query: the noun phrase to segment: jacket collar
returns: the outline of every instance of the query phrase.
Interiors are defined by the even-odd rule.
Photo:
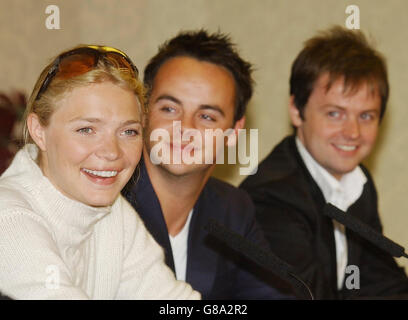
[[[244,189],[256,188],[264,191],[262,196],[274,198],[291,206],[296,208],[301,211],[310,211],[310,209],[315,207],[315,201],[312,195],[324,200],[323,195],[318,187],[314,182],[305,165],[297,149],[295,141],[295,136],[289,136],[284,139],[278,144],[259,166],[259,171],[263,174],[257,174],[255,179],[251,177],[243,183]],[[312,192],[310,192],[310,185],[312,185]],[[270,185],[277,185],[271,188]]]
[[[307,215],[315,229],[316,234],[320,234],[321,240],[316,244],[321,256],[329,257],[331,263],[324,265],[323,271],[332,283],[332,287],[337,287],[336,266],[336,256],[331,253],[335,252],[335,244],[333,231],[333,227],[331,219],[323,215],[322,209],[326,203],[323,194],[307,169],[296,147],[295,136],[287,137],[275,148],[262,165],[271,168],[261,171],[266,173],[262,179],[266,179],[261,183],[275,183],[280,187],[269,188],[264,189],[271,193],[267,195],[286,203],[297,210],[308,213]]]
[[[146,227],[157,242],[161,245],[164,250],[166,263],[174,272],[175,268],[168,231],[162,211],[160,203],[149,178],[143,159],[139,162],[140,174],[137,180],[126,194],[127,199],[130,201],[144,222]]]
[[[214,282],[216,272],[218,256],[215,251],[205,245],[208,232],[204,229],[210,217],[216,218],[220,209],[216,204],[220,203],[219,196],[209,188],[210,178],[200,195],[194,207],[193,215],[191,219],[187,247],[187,258],[186,281],[191,284],[194,289],[200,288],[203,294],[210,292]],[[140,175],[137,180],[128,190],[125,194],[127,198],[134,206],[136,210],[144,222],[147,228],[154,238],[163,248],[165,252],[165,260],[167,265],[175,272],[174,260],[173,256],[167,228],[161,206],[156,193],[151,183],[146,167],[142,159],[140,162]]]
[[[186,281],[191,284],[195,288],[200,288],[200,289],[204,296],[212,291],[211,288],[213,288],[217,267],[218,256],[216,252],[208,243],[208,233],[205,228],[208,223],[209,218],[216,218],[219,214],[219,207],[217,207],[219,200],[216,194],[209,187],[209,183],[207,183],[194,207],[194,212],[190,227],[188,241],[188,247],[187,270]]]

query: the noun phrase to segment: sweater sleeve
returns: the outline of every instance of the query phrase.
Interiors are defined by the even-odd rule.
[[[155,241],[145,227],[141,219],[127,201],[123,199],[122,204],[122,209],[124,212],[124,224],[125,244],[124,261],[120,287],[117,295],[117,299],[148,299],[185,300],[189,299],[193,300],[200,299],[200,294],[192,289],[190,285],[182,281],[177,281],[172,271],[164,262],[164,254],[162,249]]]
[[[62,259],[59,255],[56,245],[51,233],[47,229],[46,224],[42,222],[26,208],[13,208],[13,210],[0,212],[0,290],[5,294],[15,299],[89,299],[85,292],[73,284],[69,270]]]

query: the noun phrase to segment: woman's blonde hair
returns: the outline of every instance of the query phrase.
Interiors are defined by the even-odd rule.
[[[24,116],[23,138],[25,144],[34,142],[29,133],[27,125],[27,118],[30,113],[35,113],[38,117],[41,125],[44,127],[48,126],[50,118],[57,107],[57,102],[74,89],[80,87],[105,82],[110,82],[124,89],[132,91],[137,97],[141,106],[141,116],[143,117],[145,110],[144,106],[145,100],[145,92],[143,83],[134,74],[133,70],[120,66],[118,62],[109,56],[102,53],[99,57],[98,62],[90,71],[67,79],[59,78],[57,73],[41,96],[37,100],[37,96],[48,74],[55,64],[57,58],[72,50],[83,47],[89,47],[86,45],[80,45],[58,55],[50,64],[45,67],[38,79],[28,101]]]

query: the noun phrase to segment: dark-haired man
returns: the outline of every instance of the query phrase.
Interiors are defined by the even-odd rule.
[[[291,99],[289,107],[290,119],[296,131],[295,135],[285,138],[260,164],[256,175],[248,177],[240,186],[249,192],[257,208],[257,217],[274,252],[297,268],[297,273],[311,288],[317,299],[334,299],[401,295],[408,292],[408,285],[405,273],[396,263],[392,257],[323,214],[323,208],[328,201],[350,215],[355,216],[378,231],[382,231],[377,205],[377,194],[372,178],[365,167],[360,164],[370,153],[375,143],[380,123],[385,111],[389,91],[386,66],[382,56],[370,46],[361,32],[335,27],[308,40],[292,65],[290,84]],[[347,282],[347,275],[354,277]]]
[[[268,284],[267,277],[260,279],[263,271],[213,240],[204,229],[210,217],[261,246],[268,246],[254,218],[255,209],[248,195],[243,191],[210,177],[220,148],[213,137],[207,141],[204,137],[207,131],[219,129],[224,132],[231,128],[230,134],[235,135],[237,129],[243,128],[245,108],[252,94],[251,65],[238,55],[228,37],[220,33],[210,34],[202,30],[195,32],[184,32],[163,44],[146,67],[144,79],[148,92],[148,113],[145,131],[145,144],[140,176],[135,184],[129,184],[123,192],[143,219],[147,228],[165,251],[167,264],[175,271],[177,279],[190,283],[194,289],[202,293],[203,299],[275,299],[284,297]],[[223,149],[226,136],[221,140]]]

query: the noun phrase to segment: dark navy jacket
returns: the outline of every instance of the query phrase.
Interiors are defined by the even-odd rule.
[[[347,228],[346,232],[348,253],[348,264],[358,266],[360,271],[360,288],[350,290],[343,284],[343,290],[337,290],[337,274],[335,241],[332,220],[322,213],[326,202],[320,189],[308,171],[297,149],[294,135],[286,138],[259,164],[257,173],[247,178],[240,186],[250,194],[257,208],[257,218],[274,253],[295,267],[295,273],[303,279],[311,288],[316,299],[366,299],[378,297],[390,297],[396,299],[408,299],[408,279],[403,269],[398,266],[392,256],[386,253]],[[361,197],[348,209],[347,214],[352,215],[377,231],[383,233],[377,206],[377,195],[373,180],[367,170],[361,165],[363,171],[367,178]]]
[[[269,281],[269,273],[246,260],[244,257],[225,247],[209,236],[205,228],[210,218],[214,218],[221,224],[233,231],[266,248],[268,244],[264,238],[261,230],[255,222],[255,210],[252,202],[246,192],[214,178],[210,178],[195,205],[188,236],[186,280],[196,290],[202,294],[203,299],[284,299],[288,297],[281,294],[271,286],[257,278],[254,274],[261,275],[265,281]],[[159,202],[151,183],[144,165],[141,160],[140,176],[135,184],[127,186],[123,193],[136,210],[155,239],[164,248],[166,261],[169,267],[175,270],[172,252],[167,228]],[[173,199],[177,201],[181,199]]]

